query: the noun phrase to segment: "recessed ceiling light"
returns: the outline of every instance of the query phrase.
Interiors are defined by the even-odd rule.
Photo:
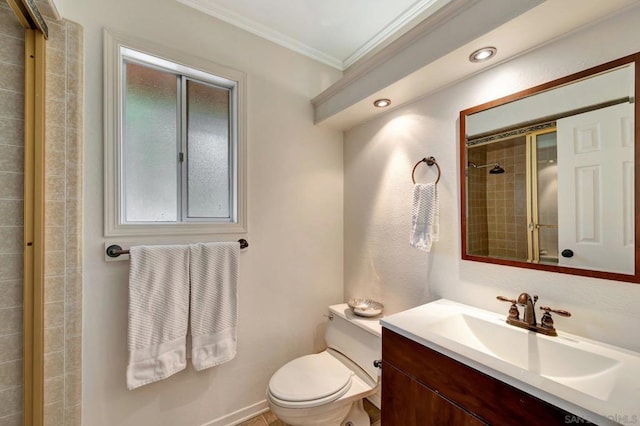
[[[496,47],[485,47],[475,51],[469,56],[469,60],[474,63],[486,61],[496,55],[497,51]]]
[[[391,103],[392,102],[388,99],[379,99],[373,102],[374,106],[377,107],[381,108],[388,107]]]

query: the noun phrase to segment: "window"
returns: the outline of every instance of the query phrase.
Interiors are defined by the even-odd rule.
[[[244,75],[198,58],[187,58],[145,42],[126,40],[105,30],[105,181],[105,235],[160,235],[246,232],[244,189],[244,156],[243,105]]]

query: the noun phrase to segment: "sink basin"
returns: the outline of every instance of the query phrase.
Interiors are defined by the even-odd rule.
[[[559,331],[557,337],[547,336],[506,324],[506,315],[497,314],[447,300],[442,299],[419,307],[383,318],[381,322],[383,326],[525,391],[599,424],[611,424],[640,421],[640,384],[636,378],[640,376],[640,354]]]
[[[431,331],[451,338],[462,344],[520,368],[560,383],[603,400],[607,400],[620,371],[620,362],[613,358],[592,352],[585,348],[570,344],[563,338],[551,338],[504,324],[504,319],[486,319],[459,312],[431,325]]]

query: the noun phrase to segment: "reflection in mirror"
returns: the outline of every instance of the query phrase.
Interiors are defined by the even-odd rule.
[[[634,101],[638,71],[635,62],[639,55],[635,55],[461,112],[461,159],[463,215],[462,219],[463,259],[638,282],[640,278],[636,272],[636,201],[634,197],[636,138],[634,131],[636,112]]]

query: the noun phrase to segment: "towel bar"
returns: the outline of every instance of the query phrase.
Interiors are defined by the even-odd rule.
[[[121,255],[129,254],[130,250],[123,250],[121,246],[115,244],[107,247],[106,252],[107,256],[112,258],[116,258]],[[239,239],[238,242],[240,245],[240,249],[245,249],[250,245],[246,239]]]
[[[435,183],[436,185],[439,181],[441,176],[441,172],[440,167],[437,162],[435,158],[432,156],[428,157],[426,157],[422,159],[414,165],[412,172],[412,180],[414,184],[416,183],[415,178],[415,171],[418,165],[423,162],[427,164],[428,166],[432,166],[435,165],[437,169],[437,173],[438,173]]]

